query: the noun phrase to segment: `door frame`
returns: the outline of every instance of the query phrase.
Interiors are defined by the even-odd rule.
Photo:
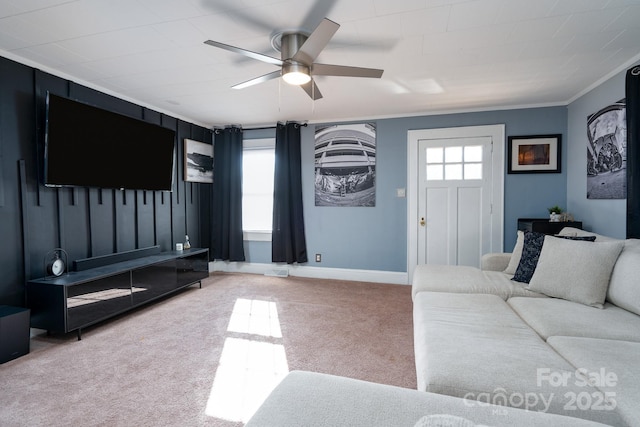
[[[418,223],[419,219],[418,194],[418,141],[428,139],[451,139],[458,138],[491,137],[493,142],[492,157],[492,195],[491,240],[490,244],[491,252],[502,252],[504,236],[504,166],[505,124],[473,126],[410,130],[407,133],[407,195],[408,199],[407,210],[407,261],[408,283],[412,283],[414,271],[418,263]]]

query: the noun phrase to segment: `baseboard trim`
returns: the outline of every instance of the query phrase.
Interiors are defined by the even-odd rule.
[[[396,284],[408,285],[408,274],[404,272],[350,269],[318,267],[295,265],[255,263],[219,261],[214,261],[209,263],[209,271],[214,273],[218,271],[236,273],[265,274],[273,275],[271,273],[285,269],[288,271],[288,275],[292,276],[312,278],[327,279]]]

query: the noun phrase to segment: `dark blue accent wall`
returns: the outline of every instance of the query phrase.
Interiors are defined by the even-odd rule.
[[[183,181],[183,140],[187,138],[212,144],[213,138],[210,130],[29,67],[0,57],[0,273],[0,304],[21,306],[25,304],[24,284],[27,279],[45,276],[44,257],[51,249],[61,247],[68,252],[70,264],[73,260],[158,245],[164,250],[170,250],[188,234],[193,247],[200,247],[201,235],[208,233],[206,217],[208,210],[199,208],[209,200],[210,185]],[[47,91],[169,128],[176,132],[176,163],[173,192],[161,192],[134,190],[110,190],[90,188],[49,188],[42,185],[42,177],[45,112],[45,99]]]

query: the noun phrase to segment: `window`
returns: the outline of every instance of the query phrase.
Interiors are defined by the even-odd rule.
[[[260,139],[244,140],[243,145],[243,227],[245,240],[263,240],[267,241],[271,239],[273,202],[275,153],[275,139]]]
[[[447,147],[432,147],[426,149],[426,162],[427,180],[431,181],[438,180],[477,180],[482,179],[482,146],[451,146]]]

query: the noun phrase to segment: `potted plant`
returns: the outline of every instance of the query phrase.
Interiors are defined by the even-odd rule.
[[[550,216],[550,222],[560,222],[560,217],[563,210],[563,209],[556,205],[555,206],[548,208],[548,209]]]

